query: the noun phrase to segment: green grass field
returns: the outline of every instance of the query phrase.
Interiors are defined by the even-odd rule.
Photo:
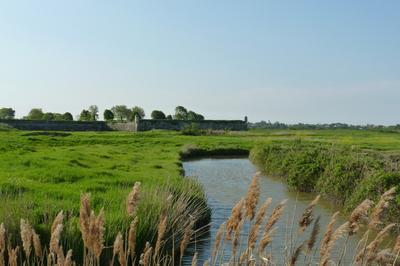
[[[76,244],[80,237],[77,232],[80,196],[85,192],[91,192],[94,209],[104,208],[106,216],[107,234],[108,241],[114,238],[117,231],[126,229],[129,221],[125,213],[125,198],[135,182],[140,181],[142,185],[143,196],[139,210],[139,215],[146,218],[141,221],[139,237],[144,241],[151,239],[156,231],[157,222],[166,198],[171,193],[185,193],[201,201],[205,201],[201,186],[182,176],[181,160],[186,151],[201,150],[197,154],[233,153],[251,149],[256,146],[272,143],[280,143],[299,139],[315,142],[332,143],[390,154],[400,152],[400,132],[361,131],[351,130],[325,130],[315,131],[293,130],[280,131],[276,130],[265,130],[242,132],[229,132],[218,135],[194,136],[185,136],[175,132],[164,132],[160,131],[137,133],[115,132],[87,132],[61,133],[10,131],[0,131],[0,195],[2,203],[0,207],[0,222],[4,222],[11,231],[18,229],[20,218],[27,218],[44,237],[48,237],[48,230],[54,217],[59,210],[64,210],[69,214],[65,247]]]

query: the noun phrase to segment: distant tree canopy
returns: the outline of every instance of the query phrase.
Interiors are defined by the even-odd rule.
[[[172,115],[167,115],[166,119],[169,120],[173,120],[173,119]]]
[[[166,119],[166,116],[162,111],[158,110],[154,110],[153,112],[152,110],[151,117],[153,119]]]
[[[179,120],[187,120],[188,116],[188,112],[186,108],[182,106],[178,106],[175,108],[175,112],[174,119]]]
[[[107,121],[112,121],[114,118],[114,114],[111,110],[107,109],[106,109],[103,114],[104,120]]]
[[[0,108],[0,119],[14,119],[15,117],[15,110],[14,110],[11,108]]]
[[[98,117],[99,110],[97,106],[98,105],[91,105],[88,110],[90,113],[92,122],[93,121],[97,121]]]
[[[79,116],[79,121],[91,121],[92,119],[92,115],[90,111],[85,109],[83,110],[82,110]]]
[[[193,111],[188,111],[185,107],[181,106],[178,106],[175,108],[175,112],[174,119],[179,120],[194,120],[198,121],[200,120],[204,120],[204,116]]]
[[[73,117],[71,113],[67,112],[62,115],[62,120],[67,121],[73,121]]]
[[[131,116],[130,120],[134,120],[136,118],[134,117],[139,117],[139,119],[143,119],[145,116],[145,114],[144,109],[138,106],[136,106],[132,108],[131,112]]]
[[[33,110],[32,108],[26,117],[23,117],[28,120],[42,120],[44,115],[43,111],[41,110],[43,109],[37,108],[33,108]]]
[[[132,115],[130,114],[132,113],[130,109],[128,109],[126,105],[117,105],[113,107],[112,106],[111,110],[113,113],[115,118],[116,118],[121,121],[130,119]]]

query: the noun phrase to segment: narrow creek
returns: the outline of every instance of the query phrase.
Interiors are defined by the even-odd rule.
[[[230,215],[232,207],[246,194],[248,186],[257,169],[247,158],[210,158],[206,159],[198,159],[184,162],[183,165],[186,176],[195,177],[204,187],[207,197],[208,203],[212,211],[212,219],[209,231],[205,234],[196,237],[196,243],[190,246],[184,260],[184,265],[191,265],[191,257],[194,252],[198,252],[198,259],[199,265],[210,258],[215,237],[217,231],[220,226]],[[297,233],[297,222],[307,205],[314,199],[316,195],[311,193],[299,193],[290,191],[286,185],[282,180],[266,176],[261,176],[260,181],[261,194],[260,203],[270,196],[273,200],[267,216],[276,204],[285,199],[288,199],[284,214],[276,225],[277,228],[273,235],[272,243],[267,247],[266,252],[271,254],[276,265],[282,265],[282,258],[285,253],[285,248],[290,245],[287,243],[294,242],[298,245],[309,236],[310,227],[305,234],[305,238],[300,238],[295,241]],[[326,200],[320,200],[319,204],[314,208],[314,217],[320,216],[321,227],[320,231],[324,232],[331,216],[334,212],[340,210],[340,207]],[[344,243],[339,241],[333,250],[332,254],[332,258],[338,258]],[[361,237],[355,236],[349,239],[348,249],[353,250]],[[246,245],[247,237],[249,226],[245,226],[241,237],[244,248]],[[347,254],[342,265],[349,265],[353,258],[353,254]],[[224,253],[225,262],[228,262],[231,253],[228,245]],[[294,225],[292,242],[288,236],[294,218]],[[344,217],[338,217],[337,225],[341,224],[345,221]],[[298,259],[299,265],[303,265],[304,256]],[[318,261],[318,254],[314,254],[313,263]],[[319,238],[323,235],[321,232]]]

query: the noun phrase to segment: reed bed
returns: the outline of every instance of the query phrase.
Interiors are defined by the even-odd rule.
[[[282,201],[272,207],[272,198],[267,198],[264,202],[260,202],[259,174],[253,177],[247,193],[234,207],[230,216],[217,232],[210,258],[203,265],[347,265],[400,265],[400,235],[396,240],[393,246],[381,245],[392,231],[396,224],[384,224],[382,218],[388,209],[395,195],[395,187],[384,193],[376,204],[367,199],[357,206],[346,221],[337,225],[338,211],[332,215],[328,224],[323,229],[320,223],[320,217],[316,217],[314,209],[319,200],[319,195],[305,208],[298,222],[293,224],[285,244],[286,248],[279,254],[269,249],[274,240],[277,222],[282,218],[285,211],[286,201]],[[137,215],[138,204],[142,199],[140,183],[135,183],[126,200],[126,215],[132,219],[128,230],[118,232],[112,245],[108,245],[105,240],[106,223],[103,208],[96,213],[91,207],[90,194],[83,194],[80,201],[79,226],[84,247],[82,260],[76,262],[74,255],[77,251],[72,249],[66,250],[61,243],[64,230],[65,213],[61,210],[52,222],[50,243],[43,243],[31,224],[25,219],[20,219],[20,239],[17,243],[12,242],[4,224],[0,223],[0,265],[36,265],[63,266],[82,265],[86,266],[109,265],[181,265],[187,246],[193,242],[194,235],[200,233],[197,222],[205,210],[198,206],[198,212],[189,214],[184,210],[188,205],[188,198],[183,195],[176,198],[172,195],[166,198],[158,223],[156,237],[148,241],[143,248],[137,246],[137,232],[141,217]],[[362,237],[355,248],[351,249],[348,240],[361,232],[359,231],[364,226]],[[340,239],[344,240],[338,256],[332,257],[332,251]],[[249,233],[243,246],[244,226],[249,225]],[[191,259],[191,265],[199,265],[197,252]],[[353,258],[351,263],[344,263],[344,258],[349,255]]]

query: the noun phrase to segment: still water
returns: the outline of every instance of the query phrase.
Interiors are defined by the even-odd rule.
[[[191,245],[188,250],[188,254],[184,259],[184,265],[191,265],[191,255],[194,251],[198,252],[198,257],[199,265],[210,258],[213,243],[219,227],[230,215],[232,207],[246,194],[248,186],[253,176],[257,171],[256,167],[246,158],[210,158],[184,162],[183,165],[186,176],[194,177],[203,185],[207,196],[208,203],[212,211],[212,219],[209,231],[203,235],[196,236],[196,244]],[[266,252],[272,254],[273,258],[277,265],[282,265],[281,260],[285,253],[285,248],[290,241],[288,238],[293,218],[294,217],[293,239],[296,239],[297,229],[297,222],[305,208],[315,197],[315,194],[307,193],[299,193],[290,191],[284,182],[280,179],[266,176],[261,176],[260,181],[261,194],[260,203],[270,196],[273,200],[267,216],[276,204],[285,199],[288,199],[284,214],[276,225],[277,228],[273,235],[272,243],[267,247]],[[324,232],[326,226],[332,214],[336,211],[340,210],[338,206],[328,201],[320,200],[319,204],[314,208],[314,217],[320,216],[321,231]],[[360,236],[350,237],[349,246],[349,251],[355,248]],[[339,242],[334,249],[332,257],[339,256],[343,243]],[[245,226],[241,237],[244,247],[247,239],[248,227]],[[349,265],[352,259],[352,255],[347,255],[343,265]],[[224,254],[228,263],[230,254],[229,246]],[[344,217],[339,217],[337,224],[345,222]],[[299,260],[299,265],[303,264],[303,256]],[[317,255],[316,255],[313,262],[318,262]],[[310,229],[304,235],[308,237]],[[300,239],[296,243],[302,243]]]

